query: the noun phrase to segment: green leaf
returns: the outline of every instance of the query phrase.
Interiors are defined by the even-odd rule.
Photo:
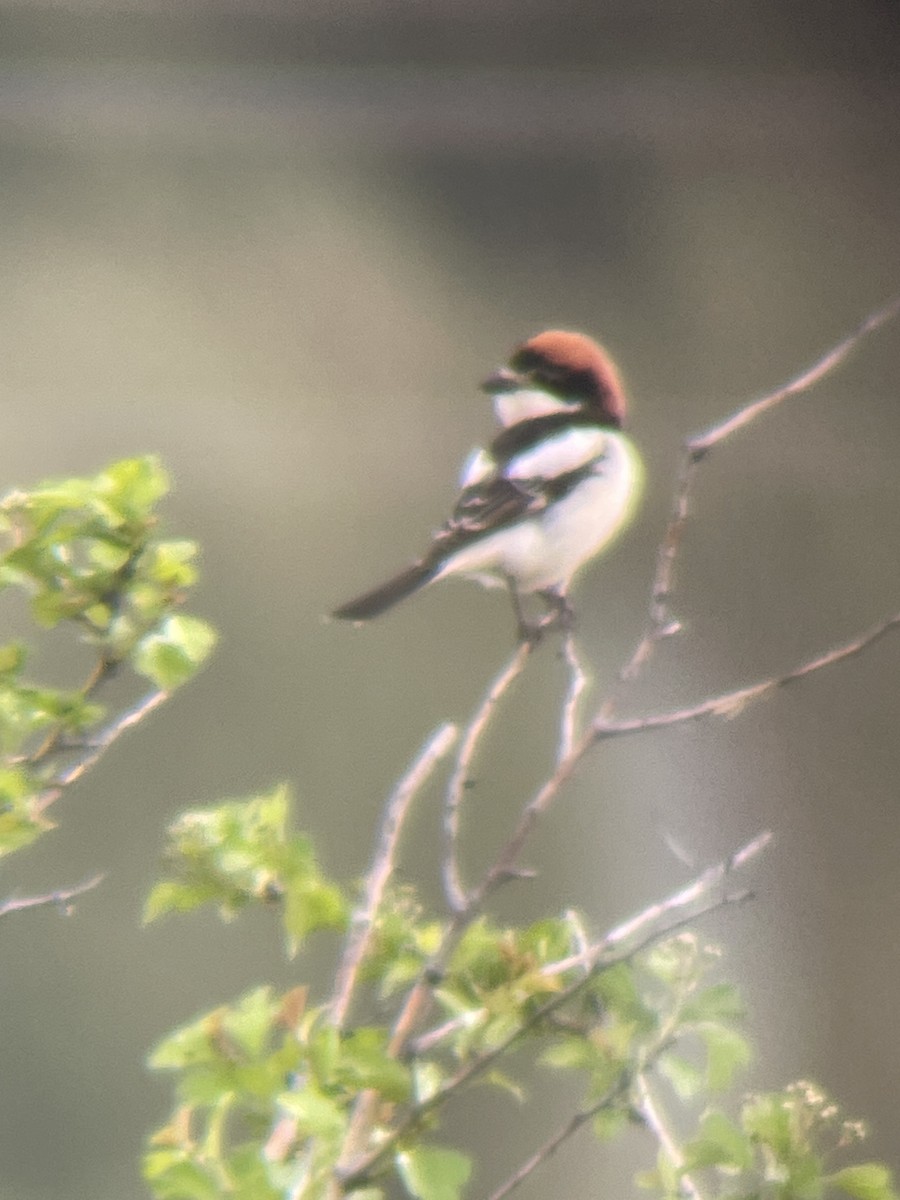
[[[685,932],[669,938],[650,948],[642,957],[643,967],[672,989],[681,990],[687,982],[698,978],[702,966],[700,949],[696,934],[689,932]]]
[[[292,950],[311,930],[345,928],[348,904],[340,889],[321,874],[308,837],[286,831],[290,797],[287,787],[279,786],[270,792],[182,813],[169,827],[166,854],[169,876],[154,887],[145,906],[144,918],[146,922],[172,911],[186,911],[208,903],[215,903],[224,919],[230,919],[250,903],[282,907],[285,927]]]
[[[857,1200],[897,1200],[897,1193],[894,1189],[892,1175],[889,1169],[883,1164],[870,1162],[846,1167],[826,1177],[825,1182],[840,1189]]]
[[[740,1069],[747,1066],[751,1058],[750,1048],[745,1038],[729,1027],[716,1023],[701,1025],[697,1032],[705,1043],[707,1055],[706,1082],[711,1091],[723,1091],[732,1085],[735,1073]]]
[[[753,1146],[749,1138],[722,1113],[717,1111],[709,1111],[702,1117],[698,1135],[689,1141],[684,1148],[684,1169],[688,1171],[713,1166],[736,1171],[749,1170],[753,1163]]]
[[[396,1102],[404,1102],[409,1098],[412,1088],[410,1068],[399,1062],[388,1052],[388,1035],[385,1030],[372,1028],[357,1028],[343,1039],[341,1050],[340,1074],[346,1087],[353,1092],[371,1088],[377,1091],[387,1099]]]
[[[544,919],[533,924],[523,930],[520,939],[520,945],[523,951],[531,952],[538,964],[542,965],[559,961],[572,953],[573,939],[572,921],[568,919]]]
[[[484,1083],[488,1084],[507,1094],[520,1103],[525,1102],[527,1095],[526,1090],[520,1082],[504,1072],[494,1069],[485,1073],[483,1077]]]
[[[662,1054],[658,1060],[658,1070],[671,1084],[679,1098],[686,1100],[691,1099],[699,1095],[704,1086],[704,1073],[695,1065],[676,1053],[670,1051]]]
[[[454,1150],[435,1146],[419,1146],[402,1152],[397,1155],[396,1161],[398,1172],[410,1194],[420,1200],[458,1200],[471,1172],[471,1160]]]
[[[96,491],[122,521],[139,522],[145,520],[156,504],[170,490],[168,477],[157,456],[144,456],[120,461],[109,466],[95,478]],[[70,485],[80,481],[69,481]]]
[[[592,1126],[598,1139],[602,1141],[610,1141],[619,1136],[631,1119],[629,1113],[621,1107],[611,1106],[599,1111],[593,1119]]]
[[[201,1166],[187,1158],[182,1150],[168,1149],[153,1149],[145,1156],[143,1167],[144,1178],[151,1187],[154,1195],[160,1200],[221,1200],[222,1192],[220,1187]]]
[[[225,1164],[227,1175],[227,1181],[217,1194],[217,1200],[222,1200],[223,1194],[230,1200],[285,1200],[285,1188],[276,1187],[271,1177],[271,1165],[264,1160],[255,1141],[237,1147],[228,1157]]]
[[[666,1195],[661,1174],[658,1170],[643,1170],[635,1173],[634,1180],[635,1185],[640,1189],[644,1191],[662,1192]]]
[[[637,1032],[650,1033],[657,1027],[658,1017],[643,1000],[637,982],[634,967],[627,963],[620,963],[601,972],[592,986],[593,991],[629,1035],[622,1040],[623,1046],[632,1040],[632,1035]]]
[[[299,944],[311,932],[321,929],[340,929],[344,927],[347,916],[347,906],[344,896],[338,887],[307,871],[294,880],[286,875],[284,883],[284,926],[289,938],[291,951],[295,952]]]
[[[705,988],[690,999],[681,1010],[681,1017],[684,1022],[725,1021],[739,1020],[745,1016],[745,1010],[737,989],[732,984],[722,983]]]
[[[793,1153],[795,1141],[792,1128],[791,1111],[787,1097],[779,1093],[753,1094],[744,1104],[741,1111],[741,1126],[748,1135],[772,1149],[778,1161],[786,1161]]]
[[[140,640],[132,652],[132,664],[136,671],[150,679],[161,690],[168,691],[180,686],[192,677],[210,654],[217,640],[217,635],[208,622],[182,614],[175,614],[165,618],[160,627]]]
[[[347,1114],[337,1102],[320,1091],[310,1082],[303,1088],[282,1093],[278,1098],[278,1104],[283,1110],[296,1118],[298,1122],[298,1132],[301,1137],[336,1137],[342,1134],[347,1122]]]
[[[597,1052],[583,1036],[573,1036],[562,1039],[550,1045],[541,1053],[540,1061],[543,1065],[561,1069],[588,1069],[595,1063]]]
[[[270,986],[261,986],[244,995],[229,1012],[224,1024],[225,1030],[246,1053],[255,1058],[260,1057],[266,1050],[274,1023],[280,1010],[280,1000],[274,997]]]
[[[174,880],[163,880],[154,885],[145,903],[142,919],[144,924],[148,924],[155,920],[172,912],[187,912],[207,901],[215,898],[215,893],[208,891],[202,892],[201,889],[188,883]]]
[[[28,772],[22,767],[9,767],[0,769],[0,857],[17,851],[32,843],[43,833],[53,828],[53,822],[38,811],[34,803],[36,789]]]
[[[7,680],[11,677],[17,677],[24,667],[27,655],[27,649],[22,642],[10,642],[0,646],[0,675]]]
[[[183,1070],[200,1065],[213,1062],[217,1056],[211,1035],[211,1031],[217,1019],[221,1018],[221,1009],[215,1011],[173,1031],[158,1043],[148,1056],[148,1066],[153,1070]]]
[[[195,563],[200,549],[195,541],[185,539],[156,541],[147,551],[142,560],[142,569],[146,576],[158,584],[168,589],[179,589],[191,586],[196,580],[197,572]]]

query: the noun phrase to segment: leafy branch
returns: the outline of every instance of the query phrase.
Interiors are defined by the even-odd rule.
[[[0,644],[0,856],[22,849],[52,827],[47,811],[94,767],[123,734],[142,722],[197,671],[213,647],[216,635],[204,621],[180,612],[196,579],[197,545],[189,540],[161,537],[157,509],[170,484],[157,459],[146,457],[118,461],[91,478],[52,481],[31,490],[11,492],[0,503],[0,593],[11,599],[16,592],[26,596],[31,617],[42,631],[60,627],[70,632],[80,651],[87,649],[90,660],[82,685],[67,688],[33,680],[28,673],[29,648],[21,641]],[[149,692],[111,715],[102,702],[105,687],[126,670]],[[0,905],[1,914],[47,904],[65,906],[100,881],[99,877],[80,886],[26,899],[10,899]]]

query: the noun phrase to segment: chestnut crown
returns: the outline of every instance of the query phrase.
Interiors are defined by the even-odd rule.
[[[501,391],[531,386],[545,390],[559,399],[580,407],[599,423],[619,428],[624,424],[627,406],[618,371],[608,354],[596,341],[584,334],[560,330],[550,330],[538,334],[518,346],[509,360],[509,367],[485,381],[484,390]]]

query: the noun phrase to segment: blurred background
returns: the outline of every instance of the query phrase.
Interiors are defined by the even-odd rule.
[[[526,336],[554,324],[598,334],[622,363],[650,483],[634,532],[583,578],[577,595],[583,648],[600,697],[640,635],[681,439],[798,372],[900,287],[900,11],[895,0],[748,0],[744,4],[654,0],[357,0],[58,0],[0,0],[0,332],[3,488],[94,470],[117,456],[159,452],[175,477],[169,527],[204,544],[204,580],[195,608],[221,628],[222,646],[201,678],[119,746],[58,808],[59,831],[4,870],[1,893],[46,891],[106,869],[109,879],[65,922],[48,909],[2,923],[0,1198],[106,1200],[144,1194],[136,1164],[144,1134],[168,1112],[169,1088],[144,1070],[145,1050],[170,1027],[258,982],[326,978],[327,956],[286,965],[276,932],[264,918],[225,928],[205,917],[138,929],[167,823],[179,809],[291,780],[326,867],[346,880],[363,872],[383,797],[425,736],[441,719],[464,719],[512,643],[507,603],[461,582],[425,593],[363,631],[321,622],[322,614],[415,556],[452,501],[458,462],[492,427],[477,381]],[[529,849],[540,878],[503,894],[501,916],[580,908],[598,930],[663,896],[692,872],[666,845],[672,839],[700,867],[769,826],[777,840],[753,873],[757,900],[704,923],[746,995],[758,1057],[747,1084],[767,1089],[812,1076],[874,1130],[866,1152],[900,1169],[900,1055],[895,1030],[900,974],[899,647],[895,640],[726,721],[609,745],[590,760]],[[867,341],[840,372],[719,449],[703,468],[674,605],[688,630],[623,698],[623,712],[655,711],[783,670],[900,608],[900,323]],[[484,761],[467,815],[468,871],[475,872],[549,765],[561,671],[549,645],[521,686]],[[485,1126],[491,1139],[470,1194],[483,1195],[572,1110],[571,1093],[555,1109],[474,1094],[450,1132],[475,1148]],[[614,1154],[583,1136],[530,1181],[522,1196],[629,1194],[630,1172],[655,1152],[638,1134]],[[436,902],[438,792],[420,805],[403,867]]]

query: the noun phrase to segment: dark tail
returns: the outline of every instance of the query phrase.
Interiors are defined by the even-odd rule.
[[[338,619],[362,622],[376,617],[429,582],[435,574],[435,567],[422,562],[418,562],[380,586],[335,610],[331,615]]]

